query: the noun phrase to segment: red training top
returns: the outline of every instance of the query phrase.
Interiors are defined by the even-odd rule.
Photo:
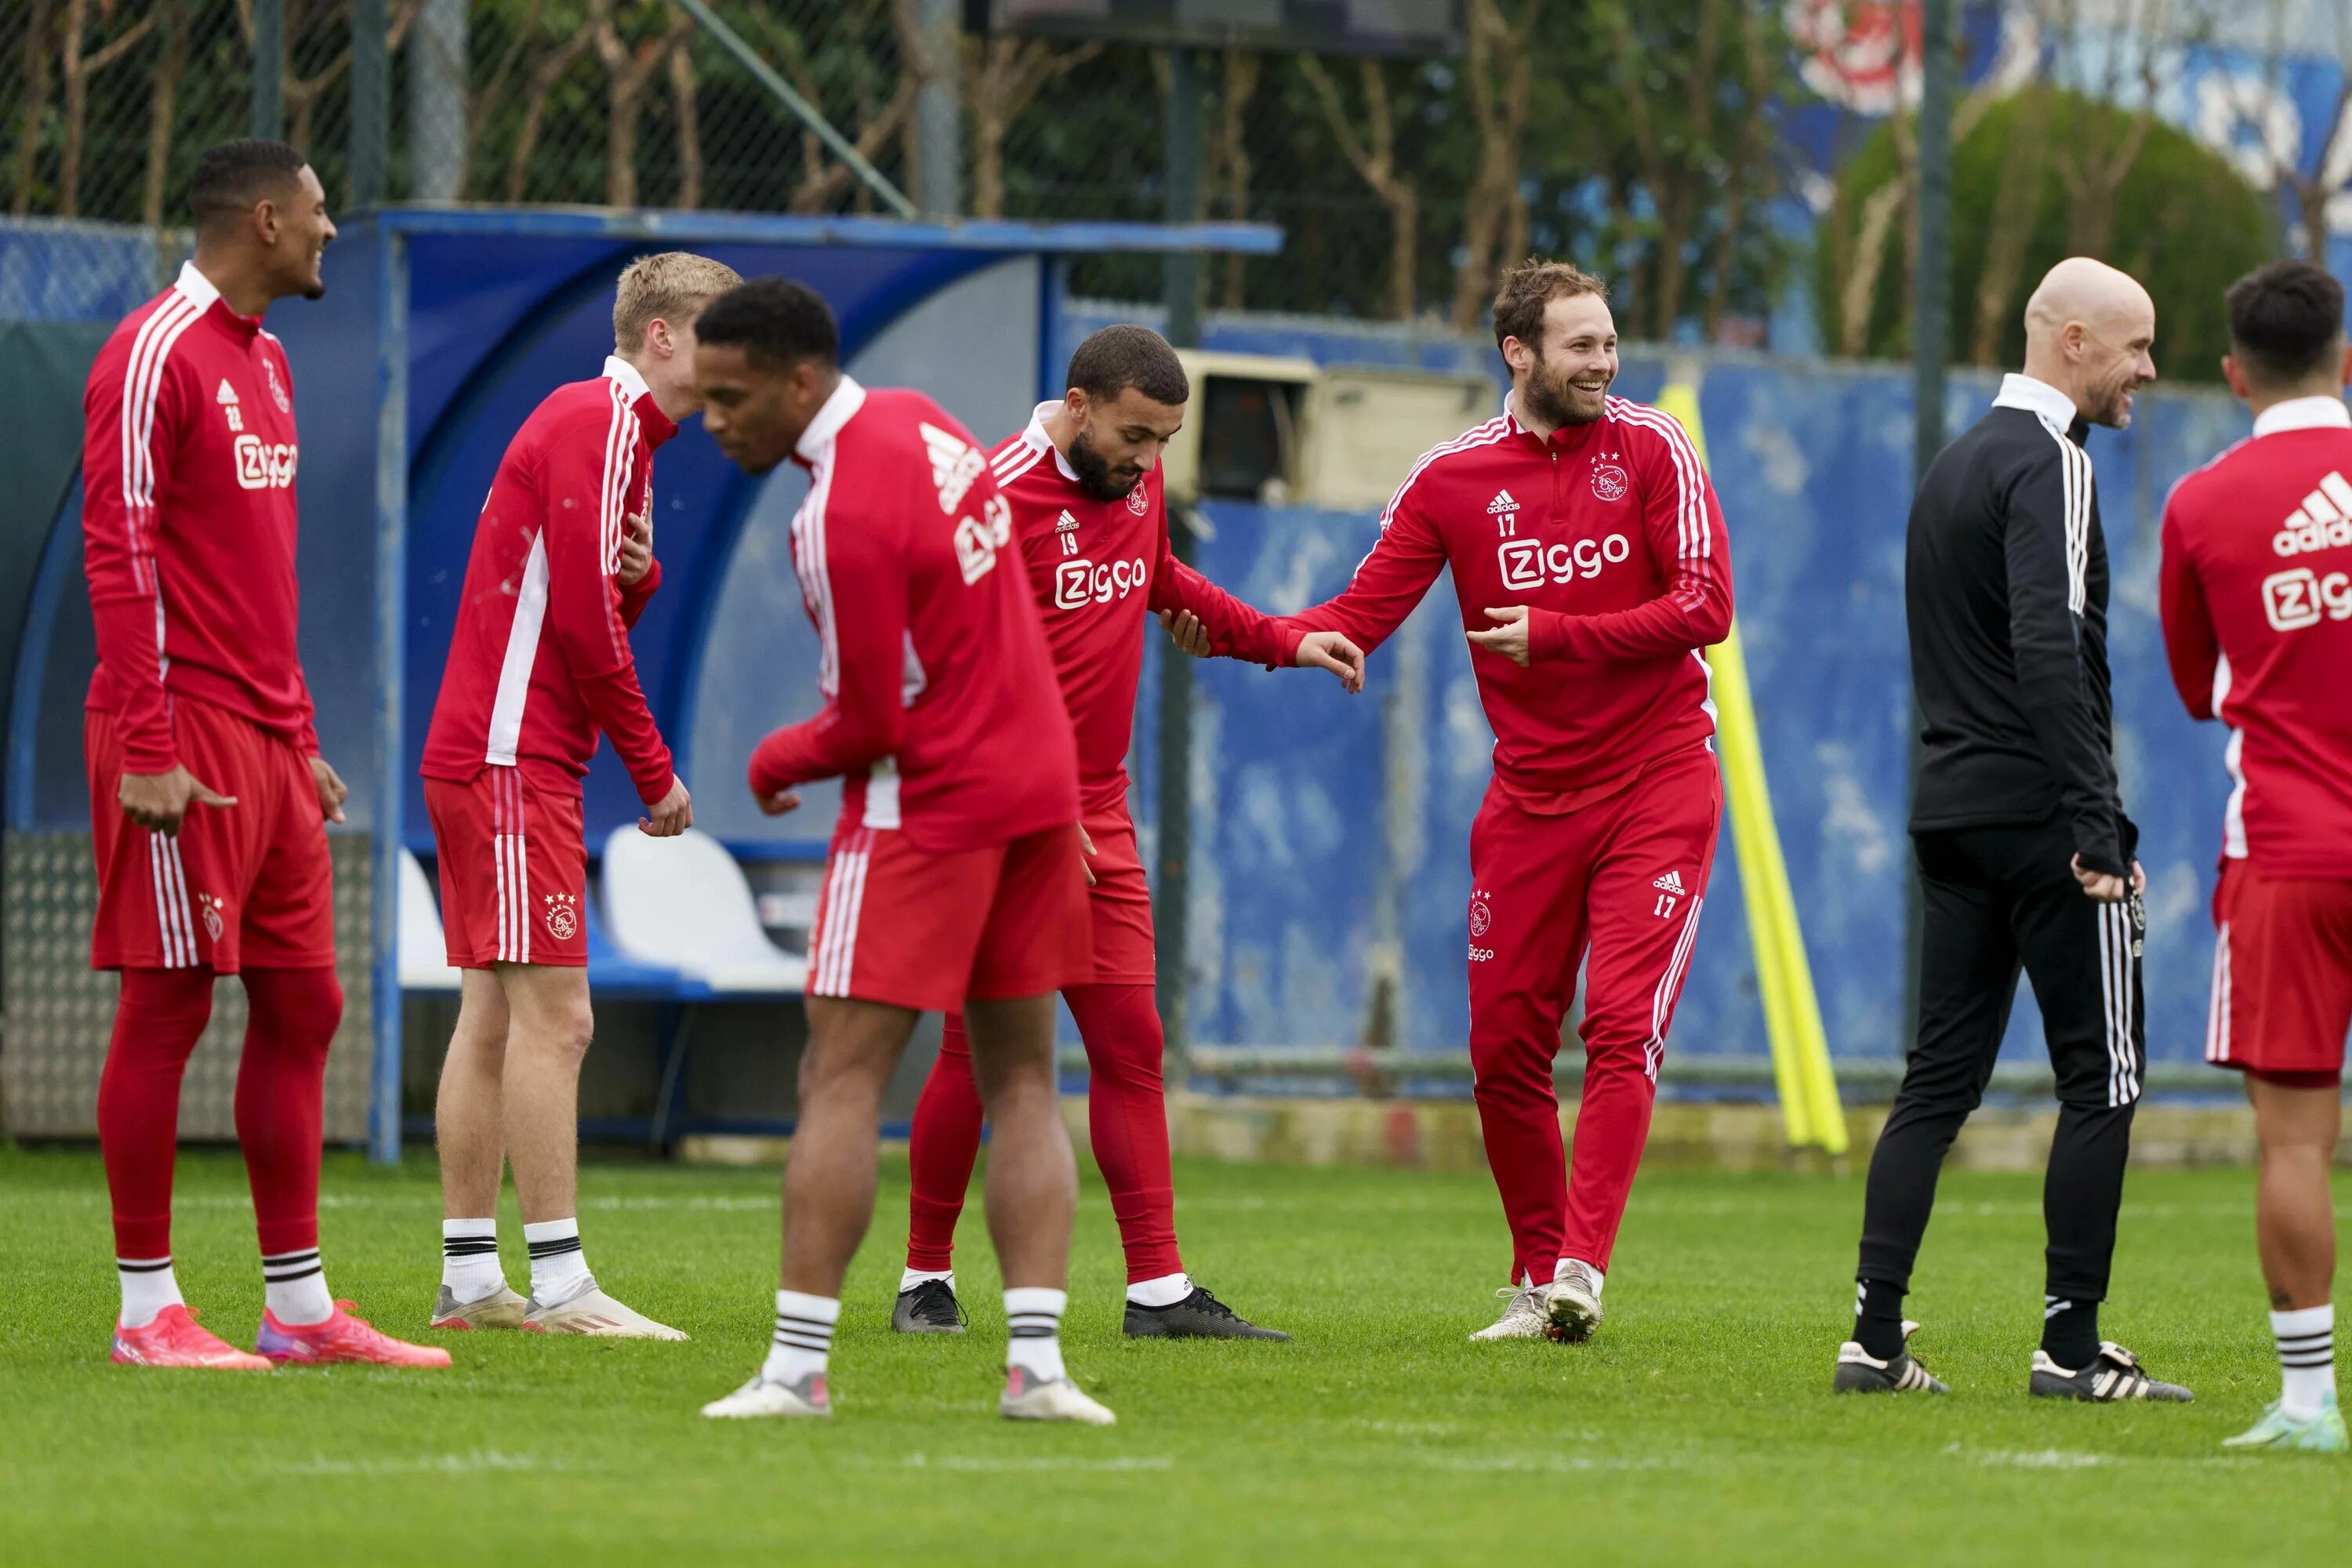
[[[519,766],[534,789],[576,792],[602,732],[609,735],[643,802],[660,803],[674,783],[673,764],[639,687],[627,634],[659,582],[658,563],[627,589],[615,577],[629,521],[650,506],[653,451],[677,433],[634,365],[609,356],[600,377],[560,386],[535,409],[509,444],[479,517],[441,685],[423,752],[424,776],[468,784],[488,765]]]
[[[1533,810],[1564,811],[1619,785],[1652,760],[1712,738],[1715,714],[1703,648],[1725,637],[1734,613],[1729,553],[1720,506],[1691,442],[1671,415],[1612,396],[1601,419],[1538,437],[1507,412],[1421,458],[1383,514],[1380,538],[1342,595],[1287,620],[1307,629],[1340,629],[1369,652],[1403,623],[1443,568],[1451,567],[1465,628],[1493,628],[1486,609],[1529,606],[1529,665],[1473,645],[1471,658],[1487,719],[1496,733],[1495,783]]]
[[[2234,784],[2225,814],[2222,856],[2253,861],[2265,876],[2288,879],[2352,879],[2352,417],[2339,398],[2322,396],[2279,403],[2256,419],[2253,437],[2181,480],[2167,503],[2162,527],[2161,614],[2175,685],[2193,717],[2220,719],[2231,729],[2225,756]]]
[[[991,454],[994,478],[1012,508],[1013,529],[1021,547],[1076,737],[1082,810],[1089,816],[1125,811],[1128,785],[1124,763],[1132,733],[1148,611],[1191,611],[1202,622],[1216,653],[1277,667],[1292,662],[1302,637],[1225,593],[1178,560],[1171,547],[1161,470],[1155,465],[1126,496],[1105,502],[1089,493],[1045,431],[1044,419],[1059,404],[1040,404],[1030,424]]]
[[[761,798],[802,784],[843,776],[842,822],[903,831],[916,847],[937,853],[985,847],[1074,823],[1078,817],[1075,740],[1019,554],[1012,551],[1011,512],[970,432],[924,395],[908,389],[866,389],[845,374],[801,437],[793,456],[811,472],[811,489],[793,521],[793,552],[805,605],[822,644],[819,686],[826,704],[814,718],[772,731],[752,753],[749,783]]]
[[[85,387],[84,554],[100,658],[85,705],[115,718],[129,773],[164,773],[179,763],[169,713],[173,694],[215,705],[244,717],[310,756],[318,752],[311,701],[299,661],[296,476],[299,451],[288,362],[278,340],[231,309],[191,262],[172,287],[123,320],[95,359]]]

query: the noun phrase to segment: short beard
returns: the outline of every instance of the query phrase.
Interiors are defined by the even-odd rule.
[[[1532,368],[1520,395],[1529,412],[1540,421],[1555,428],[1593,423],[1601,417],[1606,409],[1605,392],[1600,399],[1600,405],[1588,412],[1580,410],[1573,402],[1576,393],[1565,380],[1554,381],[1540,363]]]
[[[2115,429],[2128,428],[2131,416],[2128,399],[2137,389],[2137,380],[2128,378],[2104,390],[2094,411],[2089,416],[2089,423]]]
[[[1082,431],[1072,438],[1066,458],[1082,489],[1097,500],[1111,501],[1122,499],[1134,488],[1132,483],[1120,484],[1114,477],[1108,463],[1091,446]]]

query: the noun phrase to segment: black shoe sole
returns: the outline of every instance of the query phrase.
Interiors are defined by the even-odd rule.
[[[1148,1317],[1129,1316],[1124,1320],[1123,1331],[1127,1338],[1246,1340],[1287,1342],[1291,1336],[1282,1331],[1260,1328],[1244,1322],[1213,1320],[1201,1322],[1176,1324]]]

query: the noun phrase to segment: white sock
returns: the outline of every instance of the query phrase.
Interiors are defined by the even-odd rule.
[[[1180,1272],[1130,1284],[1127,1287],[1126,1299],[1129,1303],[1147,1308],[1166,1308],[1182,1300],[1192,1292],[1195,1287],[1186,1272]]]
[[[147,1327],[167,1306],[184,1305],[170,1257],[154,1259],[118,1259],[118,1272],[121,1294],[121,1326],[132,1329]]]
[[[505,1283],[498,1250],[495,1218],[444,1220],[444,1267],[442,1282],[460,1304],[477,1302],[497,1292]]]
[[[898,1291],[903,1294],[915,1289],[920,1284],[928,1281],[940,1280],[945,1281],[952,1291],[954,1288],[954,1276],[952,1270],[941,1271],[923,1271],[909,1268],[903,1271]]]
[[[1579,1259],[1564,1258],[1557,1261],[1554,1277],[1555,1282],[1565,1278],[1571,1266],[1581,1267],[1589,1275],[1595,1298],[1601,1294],[1604,1281],[1603,1271],[1591,1263]]]
[[[2334,1312],[2332,1304],[2269,1314],[2283,1370],[2282,1413],[2291,1419],[2304,1421],[2316,1417],[2336,1388],[2332,1352]]]
[[[1007,1366],[1023,1370],[1040,1382],[1056,1381],[1066,1375],[1058,1340],[1058,1327],[1066,1305],[1066,1290],[1044,1288],[1012,1288],[1003,1292],[1009,1330]]]
[[[764,1381],[795,1385],[810,1374],[826,1373],[831,1344],[842,1305],[838,1300],[779,1289],[776,1293],[775,1325],[771,1349],[761,1371]]]
[[[585,1261],[576,1216],[525,1225],[524,1233],[530,1255],[531,1295],[541,1306],[552,1306],[571,1300],[595,1286]]]
[[[326,1321],[334,1312],[334,1302],[325,1282],[319,1250],[315,1247],[262,1257],[267,1310],[281,1323],[290,1327],[313,1325]]]

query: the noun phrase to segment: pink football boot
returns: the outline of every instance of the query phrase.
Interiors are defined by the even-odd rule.
[[[119,1364],[266,1372],[273,1369],[271,1361],[237,1349],[196,1324],[195,1314],[184,1305],[174,1304],[163,1309],[148,1325],[134,1329],[118,1325],[111,1342],[110,1360]]]
[[[352,1313],[352,1300],[338,1300],[332,1315],[321,1324],[286,1326],[266,1310],[257,1337],[257,1351],[270,1363],[311,1364],[362,1363],[413,1367],[448,1367],[452,1363],[447,1350],[412,1344],[384,1334]]]

